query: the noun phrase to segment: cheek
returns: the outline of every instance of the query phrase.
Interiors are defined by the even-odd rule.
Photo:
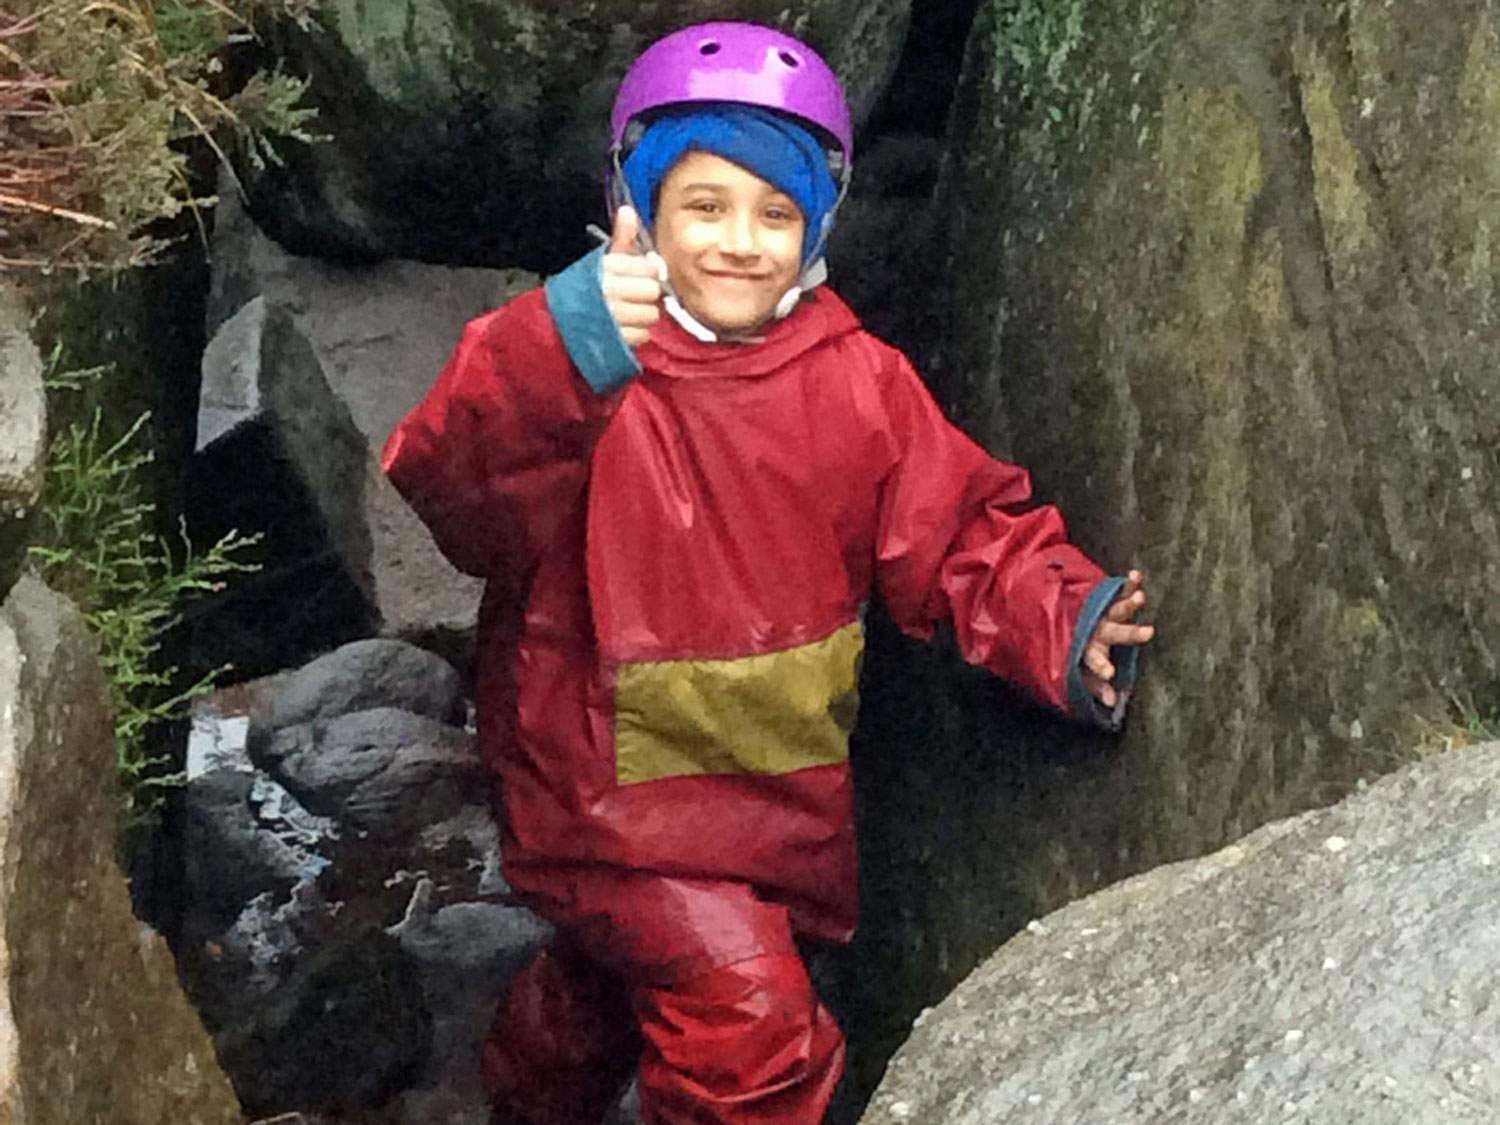
[[[688,265],[696,254],[700,253],[707,243],[704,224],[679,218],[678,219],[660,222],[656,236],[656,248],[674,274]]]
[[[801,256],[803,245],[803,235],[798,231],[796,234],[782,239],[777,248],[777,257],[781,267],[781,272],[794,279],[801,271]]]

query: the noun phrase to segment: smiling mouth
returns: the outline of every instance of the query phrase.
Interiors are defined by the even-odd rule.
[[[764,281],[769,278],[761,275],[756,275],[715,271],[703,271],[710,277],[722,280],[755,281]]]

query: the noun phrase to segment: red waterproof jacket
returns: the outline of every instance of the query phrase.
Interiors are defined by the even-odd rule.
[[[950,618],[966,657],[1068,711],[1068,671],[1117,583],[1068,543],[1055,508],[1025,508],[1030,482],[1024,470],[995,460],[947,421],[904,356],[865,331],[845,303],[824,287],[756,344],[703,344],[665,318],[638,352],[640,376],[602,395],[579,372],[541,289],[473,321],[435,387],[390,437],[383,465],[457,567],[488,579],[478,642],[481,753],[500,778],[506,811],[505,870],[514,888],[550,903],[552,917],[587,910],[599,886],[652,873],[748,883],[763,898],[787,906],[798,931],[846,941],[855,927],[856,870],[847,738],[855,716],[862,605],[876,589],[900,628],[922,638]]]

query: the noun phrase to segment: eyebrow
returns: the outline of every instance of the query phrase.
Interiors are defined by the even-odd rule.
[[[696,182],[680,186],[677,191],[684,193],[703,190],[718,194],[723,194],[730,190],[727,185],[704,182]],[[788,193],[778,188],[773,188],[773,196],[787,200],[795,204],[794,198]]]

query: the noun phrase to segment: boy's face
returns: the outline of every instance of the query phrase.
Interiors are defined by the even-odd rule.
[[[783,192],[737,164],[710,153],[690,152],[673,167],[660,186],[653,239],[669,270],[671,280],[682,303],[692,315],[711,328],[730,331],[750,330],[770,318],[779,299],[795,284],[800,274],[805,221],[795,202]]]

